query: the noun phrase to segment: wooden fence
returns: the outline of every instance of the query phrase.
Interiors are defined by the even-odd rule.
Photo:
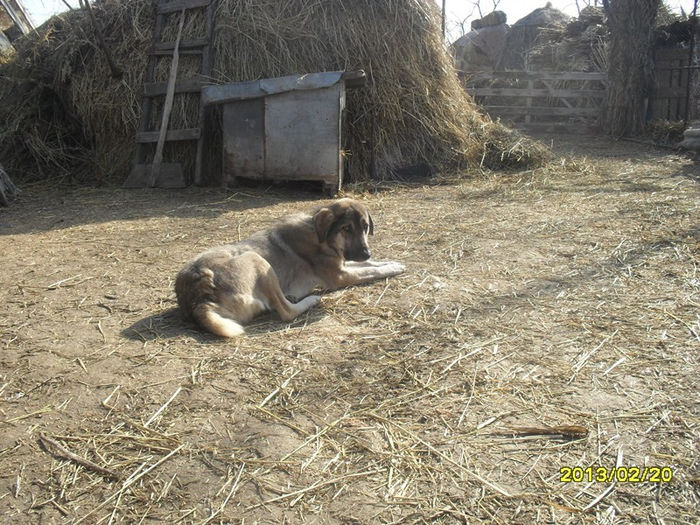
[[[502,72],[475,72],[462,74],[462,79],[466,89],[493,119],[498,117],[516,127],[544,131],[554,131],[561,130],[577,132],[594,127],[598,119],[606,92],[606,74],[596,72],[551,72],[506,71]]]
[[[700,94],[698,87],[698,66],[688,67],[689,50],[680,48],[663,48],[656,50],[654,54],[655,64],[655,80],[650,99],[647,117],[651,120],[659,119],[672,121],[699,118],[698,109]]]

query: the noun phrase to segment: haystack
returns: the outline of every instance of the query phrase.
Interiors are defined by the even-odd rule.
[[[365,179],[373,165],[376,178],[391,178],[397,167],[424,162],[439,170],[478,164],[488,167],[527,167],[541,162],[547,154],[545,147],[527,140],[482,115],[460,86],[441,36],[439,13],[434,3],[421,0],[259,0],[219,0],[215,24],[215,58],[212,83],[239,81],[318,71],[364,69],[369,75],[368,87],[349,93],[345,129],[349,179]],[[18,58],[3,68],[1,117],[10,123],[0,134],[0,156],[17,177],[37,174],[47,176],[70,171],[72,176],[85,180],[106,179],[122,181],[131,167],[135,132],[140,113],[140,95],[154,18],[151,0],[100,3],[93,8],[101,32],[123,76],[113,79],[103,52],[95,45],[94,28],[84,11],[74,11],[48,21],[35,35],[18,44]],[[173,111],[172,127],[192,125],[195,104],[185,98]],[[196,12],[186,20],[182,39],[202,36],[205,20]],[[161,81],[167,78],[168,61],[156,67]],[[180,72],[184,75],[196,66],[180,59]],[[212,160],[221,154],[214,148],[207,154]]]
[[[508,33],[507,39],[497,69],[502,70],[519,70],[528,69],[526,61],[527,52],[537,43],[549,39],[550,32],[553,36],[561,34],[571,19],[568,15],[552,7],[550,2],[544,7],[536,9],[512,25]]]
[[[571,20],[567,25],[555,24],[544,28],[531,47],[523,53],[528,69],[532,70],[563,71],[605,71],[607,66],[607,52],[606,48],[608,37],[605,16],[602,8],[589,6],[582,10],[578,18]]]
[[[493,11],[481,19],[474,20],[471,25],[472,30],[455,41],[450,47],[451,53],[454,58],[456,68],[460,71],[491,70],[498,61],[504,49],[508,33],[507,16],[503,11]]]

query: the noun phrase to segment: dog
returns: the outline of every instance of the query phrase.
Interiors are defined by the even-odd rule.
[[[271,228],[261,231],[238,243],[212,248],[198,255],[178,273],[175,284],[178,305],[185,316],[194,320],[201,328],[223,337],[235,337],[244,333],[243,325],[264,312],[275,310],[283,321],[288,322],[319,303],[320,296],[310,294],[317,289],[331,290],[398,275],[406,269],[398,262],[371,262],[367,236],[374,234],[374,224],[367,207],[357,200],[342,198],[309,214],[298,214],[284,219]]]

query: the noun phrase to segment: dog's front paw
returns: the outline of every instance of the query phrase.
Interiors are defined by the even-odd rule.
[[[391,261],[384,263],[382,267],[382,271],[386,273],[387,276],[394,276],[402,273],[406,270],[406,266],[401,263],[394,261]]]

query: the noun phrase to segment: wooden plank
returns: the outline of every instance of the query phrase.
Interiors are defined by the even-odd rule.
[[[700,69],[700,65],[687,66],[683,65],[685,66],[663,67],[655,67],[655,71],[659,71],[678,70],[695,70]]]
[[[549,116],[569,116],[573,117],[582,116],[597,116],[600,112],[600,108],[584,108],[552,107],[535,106],[531,107],[521,106],[483,106],[488,113],[497,113],[501,115],[516,115],[523,116],[528,114],[532,115]]]
[[[180,11],[184,9],[192,9],[208,6],[211,0],[175,0],[165,3],[160,3],[157,7],[157,14],[166,14]]]
[[[532,120],[532,114],[531,110],[533,101],[532,97],[526,97],[526,105],[528,110],[525,116],[525,122],[529,124]],[[527,80],[527,90],[529,91],[534,89],[534,80]]]
[[[207,46],[209,41],[207,38],[198,38],[200,39],[185,40],[181,41],[179,47],[181,55],[184,51],[196,49],[198,52],[202,52],[200,48]],[[175,42],[159,42],[154,44],[152,52],[155,54],[171,54],[175,46]]]
[[[165,137],[165,141],[169,142],[172,141],[179,141],[198,140],[201,135],[201,132],[200,128],[185,128],[187,129],[168,130]],[[157,142],[160,135],[160,131],[150,131],[146,132],[138,132],[136,136],[136,142],[141,144],[146,143],[153,143]]]
[[[551,119],[573,118],[578,119],[590,119],[600,116],[600,103],[605,99],[607,78],[606,73],[596,72],[562,72],[502,71],[497,72],[476,72],[472,75],[465,74],[465,89],[475,97],[502,97],[506,99],[500,104],[483,104],[484,109],[492,115],[525,120],[517,126],[530,125],[542,128],[541,119],[550,120],[545,124],[552,125]],[[468,84],[476,80],[490,80],[509,80],[521,83],[527,83],[527,87],[473,87]],[[556,81],[574,81],[579,83],[577,88],[558,88],[551,83]],[[592,100],[593,107],[575,107],[581,99]],[[549,102],[541,99],[556,99],[555,106],[542,105]],[[535,88],[536,83],[540,83],[540,87]]]
[[[540,80],[570,80],[607,81],[607,74],[599,72],[543,72],[521,71],[509,71],[479,72],[462,72],[463,76],[468,79],[508,79],[531,80],[537,81]]]
[[[571,102],[564,97],[559,97],[559,101],[563,103],[565,107],[574,107]],[[545,88],[549,90],[550,92],[554,89],[550,82],[552,82],[553,81],[548,81],[542,80],[544,81],[541,81]]]
[[[340,122],[344,101],[344,86],[341,81],[331,86],[320,89],[291,91],[264,98],[265,110],[265,176],[273,179],[290,180],[319,180],[336,185],[340,185],[340,164],[339,153],[341,149]],[[313,147],[303,147],[308,144]]]
[[[212,0],[206,10],[205,39],[207,40],[207,44],[203,49],[200,66],[200,71],[203,78],[210,78],[213,57],[212,46],[212,36],[214,25],[214,16],[217,5],[217,0]],[[194,173],[194,180],[195,184],[200,185],[202,181],[203,160],[204,152],[204,137],[202,134],[197,143]],[[199,107],[199,125],[200,129],[205,130],[206,120],[206,110],[202,96],[200,94]]]
[[[154,56],[172,56],[172,50],[161,50],[157,51],[153,50],[149,52],[149,55]],[[184,50],[180,52],[180,55],[186,55],[190,56],[197,55],[201,55],[204,51],[200,49],[190,49],[188,50]]]
[[[211,68],[211,40],[216,0],[180,0],[162,1],[156,7],[156,15],[153,44],[150,52],[144,86],[141,120],[136,140],[137,143],[135,161],[141,172],[147,168],[149,179],[158,173],[152,172],[152,167],[143,163],[146,144],[156,142],[197,140],[197,159],[194,177],[200,178],[202,150],[202,131],[204,123],[204,113],[200,101],[200,124],[198,128],[171,130],[161,123],[160,130],[155,132],[146,131],[151,118],[154,97],[166,95],[163,111],[163,123],[168,104],[172,110],[172,99],[169,104],[167,99],[177,93],[199,93],[205,82],[201,79],[208,78]],[[188,79],[174,82],[174,89],[170,77],[168,82],[153,82],[157,57],[172,55],[175,63],[175,54],[189,55],[202,55],[200,74],[197,78]],[[204,38],[183,40],[181,32],[186,9],[193,9],[207,7],[207,25]],[[180,25],[176,42],[160,42],[166,18],[169,14],[180,12]],[[169,170],[169,177],[176,181],[172,187],[184,187],[185,181],[181,166],[162,163],[162,150],[161,152],[161,165],[163,170]],[[157,177],[156,185],[162,186],[161,177]],[[171,64],[171,74],[178,69]]]
[[[582,134],[593,134],[600,130],[597,126],[578,122],[574,123],[540,122],[533,122],[529,124],[519,123],[512,124],[518,129],[529,131],[535,131],[543,133],[559,133]]]
[[[175,83],[174,88],[174,93],[199,93],[204,83],[201,79],[186,79]],[[159,96],[167,94],[168,82],[152,82],[144,84],[144,96],[149,97]]]
[[[148,182],[151,187],[155,186],[160,170],[163,158],[163,153],[169,122],[171,109],[173,104],[177,74],[179,63],[179,44],[181,39],[185,16],[185,7],[181,12],[179,25],[173,53],[163,110],[160,130],[158,134],[157,144],[152,166],[152,170]]]
[[[653,90],[653,98],[686,98],[687,88],[684,86],[673,86],[671,87],[659,87]]]
[[[262,179],[265,175],[265,115],[263,98],[256,98],[223,105],[222,118],[223,142],[223,162],[222,162],[224,182],[228,183],[233,181],[237,177],[242,177],[254,179]]]
[[[467,87],[468,93],[475,96],[493,96],[516,97],[542,97],[573,98],[585,97],[592,98],[604,98],[607,92],[603,89],[548,89],[536,88],[532,89],[522,88],[508,88],[486,87],[471,88]]]
[[[151,117],[153,102],[152,97],[142,96],[141,112],[139,126],[139,131],[145,131],[149,124]],[[156,15],[155,20],[153,36],[153,41],[156,42],[161,39],[164,22],[164,15]],[[147,83],[153,81],[155,69],[157,59],[153,56],[149,56],[146,71],[145,80]],[[136,164],[144,162],[145,149],[141,143],[137,143],[134,158]]]
[[[6,0],[0,0],[0,4],[4,8],[4,12],[8,14],[12,21],[17,27],[23,35],[28,34],[34,28],[27,25],[22,17],[18,16],[14,9],[12,4]],[[22,5],[19,1],[16,5],[21,9]],[[22,15],[24,12],[22,9]],[[30,21],[27,18],[26,21]],[[3,29],[7,29],[5,26]]]
[[[679,59],[683,61],[687,62],[689,54],[689,50],[681,48],[670,47],[668,48],[657,48],[654,52],[654,58],[656,63],[677,60]]]

